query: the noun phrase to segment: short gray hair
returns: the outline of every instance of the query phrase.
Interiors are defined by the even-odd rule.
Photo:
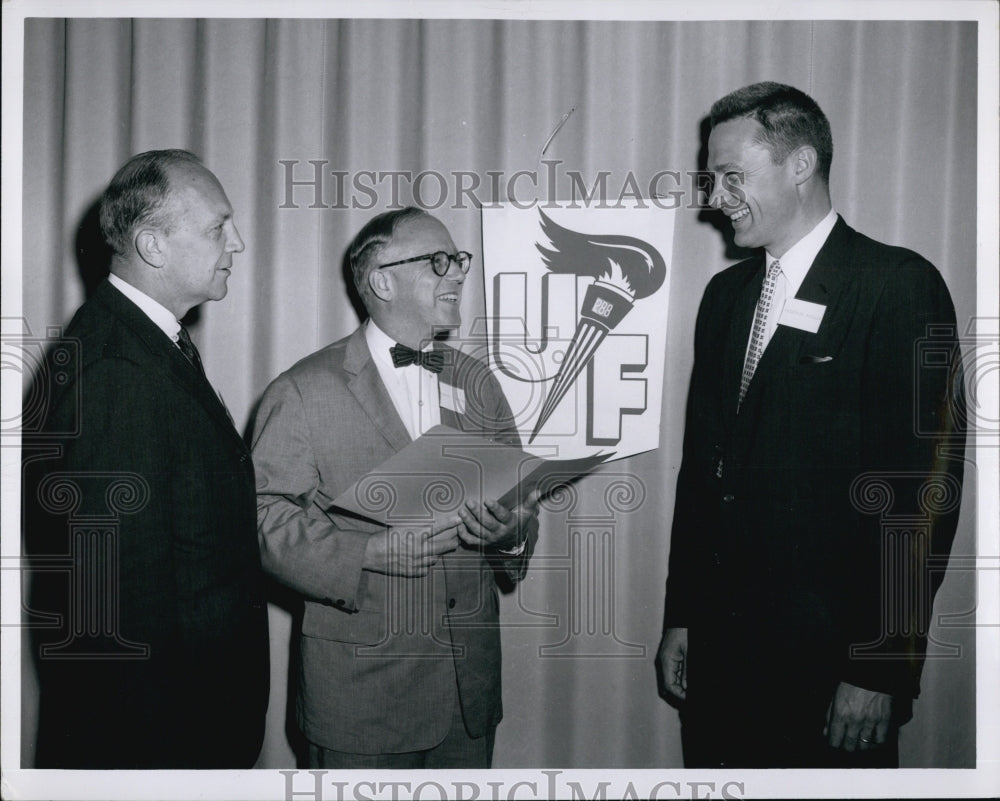
[[[355,286],[367,308],[371,295],[371,291],[368,282],[368,276],[375,267],[375,261],[382,247],[390,242],[398,225],[408,220],[423,216],[429,216],[426,211],[412,206],[382,213],[371,219],[354,238],[349,248],[349,262]]]
[[[189,151],[178,149],[148,151],[134,156],[120,168],[103,194],[100,204],[100,226],[105,240],[115,253],[124,257],[129,252],[136,229],[144,224],[169,230],[171,221],[165,208],[170,191],[168,168],[177,165],[202,166],[200,159]]]

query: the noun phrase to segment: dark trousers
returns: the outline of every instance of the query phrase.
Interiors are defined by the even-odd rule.
[[[823,717],[809,719],[795,714],[783,714],[790,709],[774,711],[769,716],[764,710],[730,709],[729,714],[693,709],[685,710],[682,719],[682,739],[685,767],[718,769],[739,768],[760,768],[898,768],[898,728],[892,727],[886,742],[876,748],[851,752],[830,747],[823,735]],[[794,708],[797,700],[786,698],[778,701]]]
[[[828,709],[839,683],[837,649],[806,628],[787,633],[752,625],[752,620],[768,618],[760,611],[729,621],[721,614],[714,616],[712,625],[690,630],[687,671],[687,698],[682,711],[682,738],[685,768],[898,768],[898,725],[908,719],[904,702],[894,706],[894,721],[886,743],[876,748],[851,752],[830,747],[823,733]]]

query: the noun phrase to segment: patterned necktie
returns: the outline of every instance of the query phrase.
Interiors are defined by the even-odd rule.
[[[187,329],[181,324],[178,334],[178,339],[177,344],[184,355],[192,365],[199,372],[202,377],[207,378],[200,356],[188,333]]]
[[[198,372],[208,385],[212,388],[206,374],[198,351],[191,339],[187,330],[182,324],[178,333],[178,339],[177,343],[183,354],[190,363]],[[216,396],[234,429],[236,428],[235,422],[221,394],[216,392]]]
[[[768,315],[777,283],[777,279],[781,272],[780,262],[776,259],[768,269],[763,284],[756,309],[750,344],[746,357],[741,380],[737,412],[744,400],[752,378],[766,346],[765,339]]]
[[[418,351],[401,344],[397,344],[390,348],[390,352],[395,368],[403,367],[413,364],[417,364],[434,373],[440,373],[444,364],[444,355],[438,351],[433,350],[427,351]]]

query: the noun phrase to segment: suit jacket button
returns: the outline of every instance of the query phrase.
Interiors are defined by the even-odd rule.
[[[727,503],[731,503],[735,500],[735,496],[732,494],[727,494],[723,496],[723,501]]]
[[[448,603],[448,607],[453,609],[456,605],[456,600],[455,598],[451,598]]]

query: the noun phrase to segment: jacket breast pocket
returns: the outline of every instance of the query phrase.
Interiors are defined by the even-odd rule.
[[[838,359],[834,358],[828,361],[801,363],[789,367],[784,377],[787,386],[781,389],[784,400],[789,406],[788,413],[799,419],[805,420],[812,419],[824,420],[848,404],[855,378]]]
[[[371,645],[379,643],[386,639],[388,630],[386,610],[362,610],[355,612],[346,612],[335,608],[312,602],[306,602],[302,626],[302,636],[333,641]]]
[[[838,381],[844,378],[843,364],[835,357],[827,355],[809,355],[801,357],[798,363],[788,368],[788,377],[794,383],[814,381]]]
[[[799,364],[789,369],[786,379],[787,385],[781,395],[783,407],[782,440],[789,464],[799,464],[807,468],[837,465],[855,458],[857,447],[860,397],[858,371],[836,359],[828,361]]]

